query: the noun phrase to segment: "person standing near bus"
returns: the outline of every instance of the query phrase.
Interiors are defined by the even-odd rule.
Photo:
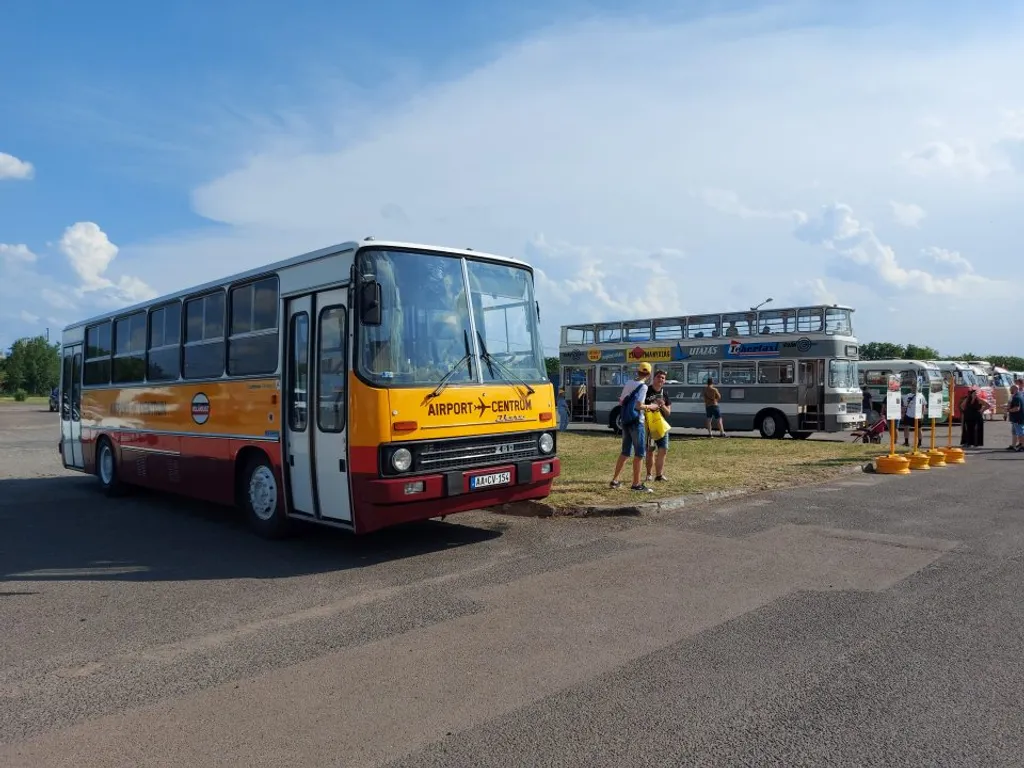
[[[557,402],[557,408],[559,423],[559,431],[566,431],[570,420],[569,406],[567,400],[566,392],[564,387],[560,387],[558,391]]]
[[[646,404],[647,381],[651,374],[651,365],[642,361],[638,366],[635,379],[624,385],[619,398],[619,403],[623,406],[622,443],[620,454],[617,459],[610,487],[614,489],[620,487],[621,483],[618,479],[626,461],[632,455],[633,460],[631,489],[638,492],[653,493],[653,489],[641,482],[641,471],[646,453],[645,413],[658,407]],[[640,418],[634,421],[625,414],[625,408],[635,409]]]
[[[712,431],[713,422],[717,420],[720,437],[725,437],[724,425],[719,403],[721,399],[720,391],[715,387],[713,378],[708,376],[703,392],[703,398],[705,406],[706,416],[706,426],[709,438],[713,436]]]
[[[1024,451],[1024,392],[1016,383],[1010,390],[1010,399],[1008,403],[1008,416],[1011,424],[1012,434],[1011,444],[1008,449],[1018,452]]]
[[[918,426],[921,420],[913,417],[916,410],[917,400],[920,396],[916,382],[911,385],[911,391],[903,396],[902,411],[902,424],[904,439],[904,447],[909,447],[909,437],[912,433],[915,437],[914,451],[920,447],[917,441],[919,435]]]
[[[664,436],[656,440],[650,439],[647,447],[646,464],[646,481],[652,481],[652,464],[655,471],[653,481],[666,481],[667,479],[664,474],[664,466],[669,443],[669,435],[667,431]],[[666,371],[660,369],[655,371],[645,398],[645,404],[654,406],[666,420],[671,412],[671,403],[670,398],[664,387],[667,377]]]

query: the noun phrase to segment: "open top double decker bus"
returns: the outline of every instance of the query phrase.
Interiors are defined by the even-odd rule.
[[[858,381],[861,386],[867,386],[872,396],[872,404],[876,413],[881,413],[885,405],[889,376],[896,375],[901,379],[901,395],[909,394],[915,382],[923,398],[923,415],[926,420],[933,418],[928,409],[929,392],[942,393],[943,410],[933,416],[938,421],[948,418],[950,402],[947,383],[937,365],[929,361],[905,359],[889,359],[887,360],[861,360],[858,364]]]
[[[803,440],[816,431],[831,432],[853,430],[865,422],[857,380],[858,344],[852,329],[852,307],[816,305],[781,309],[567,325],[561,328],[560,362],[573,420],[597,422],[619,431],[619,396],[622,384],[633,376],[636,364],[644,360],[667,373],[666,388],[673,402],[670,424],[675,427],[703,428],[706,416],[701,391],[710,377],[722,393],[721,410],[727,431],[758,430],[764,438],[781,438],[788,434]],[[580,407],[583,394],[592,407]]]
[[[556,452],[554,393],[545,371],[531,267],[521,261],[469,250],[367,240],[337,245],[71,325],[63,333],[60,452],[65,466],[95,475],[110,494],[127,485],[139,485],[242,507],[258,534],[282,535],[293,517],[364,533],[391,525],[548,495],[560,468]]]

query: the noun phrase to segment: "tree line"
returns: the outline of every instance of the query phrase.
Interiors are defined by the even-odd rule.
[[[1010,355],[979,355],[972,352],[966,352],[956,355],[943,356],[934,348],[912,344],[905,345],[889,342],[871,342],[860,345],[859,351],[860,359],[865,360],[896,359],[931,360],[949,360],[960,361],[983,360],[1011,371],[1024,371],[1024,358]]]
[[[60,343],[50,344],[43,335],[32,338],[25,338],[15,341],[5,358],[0,359],[0,393],[13,396],[17,399],[23,399],[28,396],[48,395],[52,388],[58,386],[60,374]]]

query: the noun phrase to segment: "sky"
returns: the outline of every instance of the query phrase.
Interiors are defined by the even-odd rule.
[[[0,52],[0,346],[105,311],[328,245],[369,236],[474,248],[523,258],[535,267],[546,354],[556,354],[560,324],[742,310],[772,297],[774,307],[824,302],[852,305],[858,338],[928,344],[945,353],[1024,354],[1020,300],[1024,293],[1024,78],[1019,77],[1024,2],[861,2],[687,2],[532,0],[514,4],[459,0],[434,5],[386,0],[370,4],[252,0],[68,3],[38,0],[0,8],[4,37]]]

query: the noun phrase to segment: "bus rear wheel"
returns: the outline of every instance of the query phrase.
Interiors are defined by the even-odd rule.
[[[769,439],[782,439],[788,431],[788,424],[784,415],[777,411],[772,410],[766,412],[761,416],[757,425],[758,430],[762,438]]]
[[[268,459],[263,453],[256,453],[248,458],[240,475],[237,493],[238,501],[244,512],[249,526],[259,535],[266,538],[280,538],[286,535],[289,529],[288,520],[280,500],[279,484]]]

